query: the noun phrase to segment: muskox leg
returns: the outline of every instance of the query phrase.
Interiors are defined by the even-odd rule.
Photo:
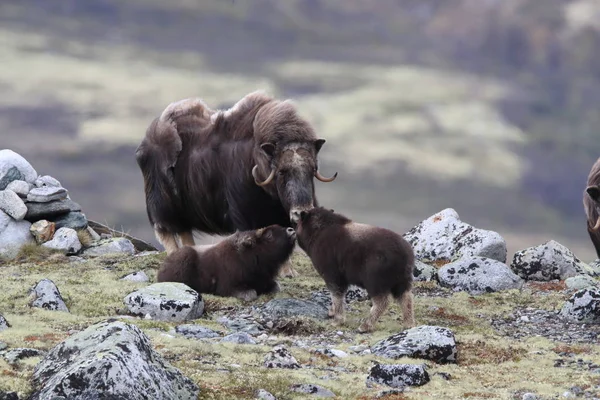
[[[181,241],[182,246],[194,246],[195,242],[193,236],[192,231],[185,231],[187,232],[182,232],[178,234],[179,237]]]
[[[329,316],[334,318],[333,326],[341,325],[345,323],[345,309],[344,305],[345,299],[345,291],[342,291],[329,289],[331,294],[331,300],[332,304],[329,310]]]
[[[278,276],[281,277],[291,277],[291,278],[299,276],[299,273],[293,269],[290,259],[288,259],[282,266],[279,272]]]
[[[370,310],[370,314],[368,318],[358,327],[358,332],[363,333],[372,331],[374,326],[382,314],[387,308],[389,304],[389,293],[384,295],[380,295],[372,297],[372,306]]]
[[[406,290],[400,298],[396,298],[396,300],[400,305],[402,309],[403,317],[403,323],[406,327],[411,328],[415,326],[415,323],[413,309],[413,296],[411,290]]]
[[[177,250],[179,247],[177,243],[175,234],[163,231],[157,230],[155,228],[155,235],[157,239],[166,250],[167,254],[170,254]]]

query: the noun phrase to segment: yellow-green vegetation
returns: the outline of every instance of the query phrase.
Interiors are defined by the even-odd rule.
[[[63,340],[74,330],[81,330],[93,323],[111,317],[121,318],[140,327],[150,338],[155,349],[201,387],[200,399],[251,399],[257,389],[266,389],[280,399],[306,398],[301,394],[289,391],[290,385],[302,383],[318,384],[331,390],[342,399],[372,399],[381,387],[367,388],[364,382],[373,363],[422,363],[424,360],[405,358],[393,360],[371,355],[357,355],[347,349],[351,346],[373,344],[403,330],[400,309],[395,303],[383,316],[373,333],[361,335],[355,332],[362,318],[366,316],[370,307],[370,301],[350,303],[345,327],[335,328],[327,321],[302,318],[287,320],[268,334],[287,346],[304,369],[265,369],[263,361],[271,346],[263,342],[253,345],[197,341],[172,334],[173,323],[123,317],[125,295],[147,284],[119,280],[123,275],[144,269],[152,283],[165,253],[140,257],[106,256],[73,263],[61,255],[41,260],[36,252],[28,248],[29,258],[22,256],[19,262],[12,262],[0,268],[0,301],[2,313],[12,326],[0,333],[0,340],[11,348],[26,347],[48,350]],[[490,324],[490,320],[507,316],[516,308],[532,307],[538,309],[557,310],[567,296],[557,291],[561,286],[546,285],[479,296],[471,296],[463,292],[434,296],[432,291],[441,292],[434,282],[416,283],[415,316],[418,325],[436,325],[450,328],[455,333],[458,350],[458,364],[441,364],[426,360],[431,381],[394,398],[420,399],[439,398],[478,398],[507,399],[520,390],[533,391],[543,396],[558,394],[575,385],[585,388],[598,384],[598,379],[588,371],[553,367],[558,353],[569,352],[588,360],[600,359],[600,344],[571,345],[533,336],[518,341],[498,334]],[[252,305],[260,305],[274,298],[292,297],[309,299],[312,292],[324,289],[324,285],[307,257],[298,252],[291,260],[301,276],[280,280],[281,292],[257,299]],[[44,277],[56,282],[70,313],[30,308],[28,289]],[[32,390],[29,381],[38,356],[11,366],[0,358],[0,389],[18,391],[23,397]],[[235,299],[205,295],[205,315],[192,322],[225,334],[228,330],[216,321],[217,315],[240,311],[249,305]],[[338,343],[332,347],[349,353],[347,358],[331,358],[291,345],[295,339],[307,340],[311,335],[325,337]],[[439,373],[449,374],[452,379],[446,380]]]

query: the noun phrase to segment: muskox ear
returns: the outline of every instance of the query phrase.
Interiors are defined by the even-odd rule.
[[[270,158],[272,158],[274,154],[275,150],[275,145],[271,143],[265,143],[259,146],[261,147],[261,148],[266,155]]]
[[[308,212],[304,211],[301,211],[300,214],[300,219],[301,221],[305,221],[308,215]]]
[[[314,144],[317,155],[321,149],[323,145],[327,141],[324,139],[318,139],[316,140],[315,140]]]
[[[600,201],[600,187],[598,186],[590,186],[586,188],[587,195],[588,194],[593,200],[597,201]]]

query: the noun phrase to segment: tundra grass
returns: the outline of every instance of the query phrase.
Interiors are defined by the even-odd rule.
[[[555,311],[567,297],[549,286],[541,293],[537,287],[476,296],[437,288],[432,282],[416,282],[415,313],[417,324],[449,327],[455,334],[458,350],[458,364],[438,364],[432,361],[407,358],[392,360],[373,355],[356,355],[348,347],[362,344],[368,346],[403,330],[400,306],[392,304],[371,334],[357,334],[356,329],[370,308],[370,301],[354,302],[348,306],[347,323],[342,327],[334,327],[327,321],[304,319],[301,332],[269,332],[269,342],[255,345],[241,345],[188,339],[175,334],[173,328],[178,324],[118,316],[124,311],[123,297],[146,284],[118,280],[124,275],[143,269],[153,282],[164,253],[140,257],[99,257],[80,263],[67,261],[64,257],[48,262],[26,262],[10,263],[0,269],[0,296],[1,312],[12,326],[0,333],[0,340],[8,344],[9,348],[26,347],[49,350],[73,332],[110,317],[120,318],[141,328],[149,337],[156,350],[200,386],[200,399],[249,399],[261,388],[269,391],[281,399],[300,399],[305,395],[290,391],[291,385],[303,383],[317,384],[334,392],[339,399],[373,399],[382,386],[366,387],[366,377],[374,363],[427,363],[431,381],[424,386],[411,388],[402,395],[411,399],[446,398],[479,398],[506,399],[523,390],[535,392],[542,396],[553,396],[564,392],[572,386],[591,387],[598,384],[598,377],[587,371],[568,367],[558,368],[553,365],[559,353],[568,352],[586,360],[600,359],[600,344],[571,345],[537,337],[516,340],[501,336],[491,327],[490,320],[510,314],[517,307],[530,307]],[[228,331],[215,320],[221,315],[242,311],[250,305],[260,305],[274,298],[291,297],[309,299],[312,292],[324,289],[324,284],[305,255],[297,252],[292,259],[300,277],[280,279],[282,291],[246,304],[236,299],[205,295],[206,313],[200,318],[189,323],[197,323],[223,333]],[[10,365],[0,358],[0,390],[16,390],[22,397],[31,392],[30,379],[39,356]],[[29,308],[29,288],[43,278],[52,279],[57,285],[69,309],[69,313]],[[294,370],[267,369],[262,365],[265,356],[276,343],[284,343],[303,368]],[[333,347],[348,353],[346,358],[330,358],[312,352],[317,346],[305,349],[293,345],[294,340],[334,341]]]

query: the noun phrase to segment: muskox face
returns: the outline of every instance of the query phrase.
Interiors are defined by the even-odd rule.
[[[313,208],[316,202],[313,176],[323,182],[332,182],[337,176],[337,172],[330,178],[325,178],[319,173],[317,157],[320,150],[325,141],[324,139],[318,139],[313,142],[291,143],[278,149],[271,142],[260,146],[270,161],[271,170],[267,179],[261,182],[257,177],[256,166],[252,171],[256,184],[263,187],[269,192],[269,183],[271,192],[277,196],[291,219],[294,212]]]
[[[258,256],[266,256],[289,252],[295,246],[296,234],[293,228],[285,228],[278,225],[270,225],[270,226],[256,230],[251,231],[237,232],[237,248],[240,253],[251,253]]]

